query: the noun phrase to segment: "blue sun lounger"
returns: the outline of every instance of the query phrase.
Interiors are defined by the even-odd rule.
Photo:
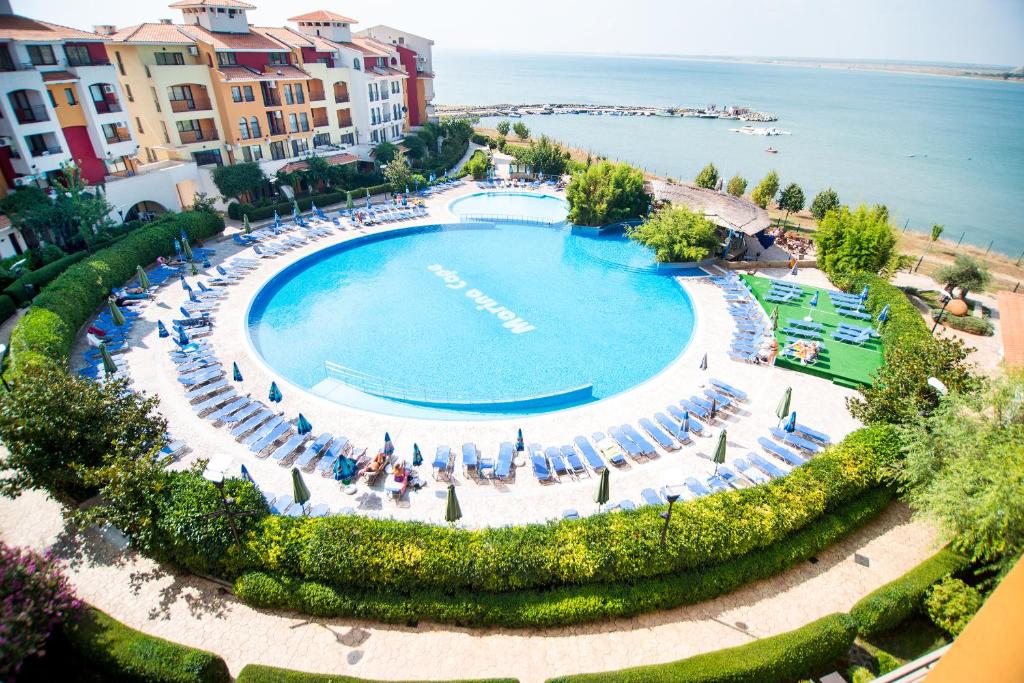
[[[736,459],[733,463],[740,473],[755,484],[767,483],[770,477],[762,471],[755,468],[743,459]]]
[[[648,418],[640,418],[639,423],[644,430],[648,433],[655,442],[665,450],[675,450],[679,448],[679,444],[674,441],[663,431]]]
[[[574,475],[579,475],[583,473],[589,473],[575,449],[572,445],[563,445],[560,449],[561,454],[566,460],[572,470]]]
[[[566,520],[577,520],[581,518],[577,510],[569,508],[563,511],[562,518]]]
[[[651,488],[646,488],[641,491],[640,495],[645,505],[660,505],[664,504],[664,501],[658,492]]]
[[[231,404],[237,404],[236,409],[242,407],[248,403],[249,399],[238,395],[233,388],[215,395],[198,404],[192,406],[192,410],[196,415],[201,417],[212,411],[218,411]]]
[[[612,426],[608,430],[610,435],[626,453],[630,457],[636,461],[643,457],[643,452],[640,447],[633,442],[622,430],[621,428]]]
[[[627,423],[620,426],[623,431],[641,450],[646,458],[656,455],[656,449],[654,445],[635,428],[632,424]]]
[[[270,508],[272,514],[281,515],[285,515],[294,504],[294,500],[291,495],[285,494],[276,498]]]
[[[753,465],[773,478],[777,478],[785,476],[791,468],[768,460],[755,453],[751,452],[747,457]]]
[[[339,458],[344,452],[347,445],[347,440],[345,440],[345,446],[337,441],[329,447],[314,467],[314,471],[325,477],[332,475],[335,464]]]
[[[679,403],[684,408],[693,416],[695,416],[707,422],[711,421],[710,411],[690,399],[681,399]]]
[[[856,310],[836,307],[836,312],[844,316],[862,320],[869,321],[873,319],[870,314]]]
[[[711,491],[715,493],[723,493],[729,491],[730,487],[726,483],[719,475],[715,474],[707,478],[706,482]]]
[[[748,488],[752,486],[750,482],[738,475],[727,467],[723,465],[718,467],[718,477],[724,482],[732,488],[737,489]]]
[[[325,453],[328,446],[334,439],[332,433],[324,432],[316,440],[306,445],[305,449],[296,459],[294,465],[301,470],[307,471],[312,468],[313,464]]]
[[[657,412],[654,416],[656,422],[663,428],[665,432],[680,444],[690,441],[688,433],[683,431],[680,423],[674,421],[662,412]]]
[[[682,422],[687,415],[678,406],[670,405],[666,407],[666,409],[670,415],[679,421],[681,430]],[[696,434],[703,434],[703,427],[697,420],[689,419],[688,422],[689,431]]]
[[[778,428],[772,428],[770,431],[775,438],[788,445],[791,445],[809,453],[815,454],[819,453],[823,450],[822,446],[801,437],[794,433],[790,433]]]
[[[820,332],[824,330],[824,326],[820,323],[798,319],[788,318],[786,323],[790,326],[798,328],[808,329],[813,331]]]
[[[298,450],[307,440],[307,435],[296,433],[289,437],[286,441],[271,452],[269,459],[279,463],[279,465],[284,465]]]
[[[727,393],[736,399],[743,401],[749,400],[746,393],[720,380],[713,378],[709,379],[710,384]]]
[[[224,375],[223,368],[205,369],[194,373],[181,376],[178,379],[179,383],[188,386],[197,386],[218,378]]]
[[[732,407],[734,400],[724,393],[710,387],[703,389],[703,392],[707,398],[715,399],[718,407],[723,408],[727,408]]]
[[[826,445],[832,444],[829,436],[800,423],[795,423],[795,430],[801,435],[809,438]]]
[[[241,437],[270,419],[273,415],[269,410],[261,407],[258,412],[230,430],[230,434],[237,439]]]
[[[577,448],[583,456],[590,468],[597,472],[605,469],[606,465],[590,442],[584,436],[580,435],[574,438],[574,442]]]
[[[452,452],[450,447],[446,445],[442,445],[437,447],[432,465],[433,475],[436,480],[443,472],[448,477],[452,462]]]
[[[832,334],[834,339],[843,342],[860,346],[868,342],[871,338],[870,334],[865,333],[857,334],[850,334],[842,331],[838,331]]]
[[[499,448],[499,452],[494,471],[495,476],[500,479],[507,479],[511,474],[511,468],[513,463],[514,451],[512,442],[502,442]]]
[[[711,491],[698,480],[694,477],[691,476],[686,478],[684,483],[686,487],[694,496],[699,497],[710,495]]]
[[[546,459],[544,455],[537,450],[531,449],[531,456],[532,470],[534,475],[539,482],[550,482],[553,478]]]
[[[789,326],[782,329],[783,332],[792,336],[815,340],[822,340],[824,336],[816,331]]]
[[[555,447],[548,447],[545,451],[545,455],[550,463],[555,472],[559,476],[568,475],[570,472],[563,459],[559,450]]]
[[[262,426],[250,435],[242,440],[243,444],[249,447],[251,452],[260,455],[268,448],[285,435],[291,428],[291,424],[282,417],[278,416]]]
[[[463,473],[468,476],[469,471],[477,471],[479,456],[479,452],[474,442],[463,443],[462,450],[462,457]]]
[[[196,401],[201,401],[211,397],[212,395],[229,387],[229,383],[225,378],[216,382],[207,384],[197,389],[186,392],[184,396],[189,402]]]
[[[632,501],[628,499],[624,499],[618,503],[616,507],[621,510],[632,511],[636,509],[636,505]]]
[[[759,437],[758,442],[765,451],[781,459],[791,466],[796,467],[805,463],[806,459],[784,447],[779,445],[764,437]]]
[[[237,424],[245,420],[258,411],[266,408],[258,401],[252,401],[247,399],[245,403],[230,410],[218,411],[219,415],[212,415],[207,418],[214,422],[221,422],[225,424]]]

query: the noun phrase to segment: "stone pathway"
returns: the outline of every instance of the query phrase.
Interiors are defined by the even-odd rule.
[[[247,663],[381,679],[438,679],[515,676],[525,683],[538,683],[553,675],[609,670],[674,660],[788,631],[835,611],[847,611],[860,597],[909,570],[935,550],[934,531],[927,525],[910,520],[907,508],[897,503],[866,527],[820,555],[817,563],[803,563],[781,574],[704,603],[613,622],[547,630],[463,629],[424,623],[414,629],[352,620],[328,620],[257,611],[239,602],[220,585],[192,576],[174,575],[152,561],[132,553],[122,554],[97,533],[85,540],[67,537],[57,505],[40,493],[29,493],[15,500],[0,499],[0,537],[7,543],[54,549],[68,560],[69,574],[81,597],[128,625],[154,635],[213,651],[223,656],[234,675]],[[871,559],[869,568],[853,562],[854,551]]]

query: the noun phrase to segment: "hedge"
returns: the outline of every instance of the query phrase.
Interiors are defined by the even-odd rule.
[[[98,252],[69,268],[46,286],[34,300],[31,308],[15,327],[10,340],[14,372],[34,360],[65,363],[78,331],[104,302],[114,287],[119,287],[134,276],[137,266],[151,264],[157,257],[173,253],[173,243],[183,229],[192,242],[204,239],[223,231],[224,223],[220,216],[205,212],[188,211],[183,213],[168,214],[145,227],[134,231],[114,245]]]
[[[1,323],[9,319],[17,310],[18,306],[13,299],[5,294],[0,294],[0,323]]]
[[[994,326],[987,318],[980,318],[972,315],[960,316],[955,316],[936,308],[931,311],[931,316],[933,320],[940,321],[942,325],[958,330],[983,336],[992,336],[994,333]]]
[[[526,590],[507,593],[433,590],[416,591],[406,597],[393,591],[358,590],[348,586],[337,587],[259,572],[246,573],[235,582],[236,596],[258,608],[286,609],[322,617],[354,617],[401,624],[414,624],[421,620],[465,626],[552,627],[632,616],[651,611],[669,609],[710,599],[756,580],[767,578],[819,553],[875,517],[889,504],[895,494],[887,488],[876,488],[768,548],[758,550],[719,565],[684,571],[629,584],[616,582],[564,587],[550,590]]]
[[[322,674],[308,673],[291,670],[259,665],[249,664],[243,668],[236,679],[236,683],[383,683],[385,682],[334,674]],[[460,679],[456,681],[439,681],[439,683],[518,683],[518,679],[509,678],[499,679]],[[395,681],[391,683],[417,683],[414,681]]]
[[[548,679],[548,683],[738,683],[742,682],[783,683],[808,678],[837,660],[846,656],[856,637],[856,626],[848,614],[837,613],[822,618],[795,630],[740,646],[720,650],[665,664],[638,667],[610,672],[573,675]]]
[[[908,346],[930,339],[930,331],[917,308],[913,305],[903,291],[877,275],[869,274],[856,274],[845,278],[837,278],[837,282],[845,291],[859,293],[866,284],[869,288],[868,298],[865,303],[866,309],[877,315],[886,304],[890,305],[889,320],[881,325],[880,332],[884,348],[891,349],[901,346]]]
[[[109,680],[145,683],[228,683],[231,679],[227,666],[223,659],[213,653],[181,645],[134,630],[96,609],[89,609],[77,623],[65,626],[65,632],[72,646],[87,662],[109,676]]]
[[[340,191],[305,197],[296,200],[301,211],[308,211],[314,203],[321,207],[347,202],[350,196],[354,202],[365,196],[367,190],[373,195],[379,194],[391,191],[391,186],[386,183],[345,191]],[[293,210],[293,203],[289,201],[259,207],[252,205],[233,202],[228,205],[228,214],[231,219],[241,220],[245,214],[252,221],[260,220],[272,217],[276,211],[283,217],[290,216]]]
[[[35,270],[27,273],[20,277],[3,290],[3,293],[19,304],[28,302],[30,298],[25,289],[26,284],[32,285],[37,293],[46,285],[61,274],[72,265],[82,260],[88,256],[88,252],[82,251],[58,259]]]
[[[862,636],[871,636],[894,628],[912,615],[921,611],[928,589],[938,581],[967,567],[969,562],[965,557],[948,549],[943,549],[899,578],[882,586],[856,603],[850,611]]]

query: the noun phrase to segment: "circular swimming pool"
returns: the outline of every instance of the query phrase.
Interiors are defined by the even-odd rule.
[[[443,226],[413,227],[360,237],[327,248],[293,264],[272,278],[255,296],[248,313],[249,338],[261,358],[280,376],[330,400],[376,411],[409,416],[466,418],[537,413],[581,404],[618,394],[657,374],[685,349],[693,332],[694,314],[689,297],[674,279],[651,271],[652,253],[619,234],[603,236],[576,234],[568,226],[468,222]]]
[[[568,210],[567,202],[557,197],[544,194],[504,191],[506,192],[482,192],[469,195],[455,200],[448,205],[451,212],[462,219],[473,218],[500,217],[506,220],[510,218],[523,218],[533,222],[560,223],[565,220]]]

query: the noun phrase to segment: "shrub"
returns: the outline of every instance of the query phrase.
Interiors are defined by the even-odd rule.
[[[73,647],[90,664],[106,674],[112,680],[143,683],[228,683],[231,679],[227,666],[223,659],[213,653],[181,645],[134,630],[95,609],[90,609],[82,619],[66,628],[67,635]]]
[[[869,209],[862,204],[855,212],[846,207],[826,212],[813,236],[817,246],[817,263],[830,277],[840,273],[858,273],[863,272],[877,274],[890,263],[895,251],[896,239],[895,231],[888,221],[888,213],[879,208]]]
[[[462,168],[475,179],[480,180],[486,177],[487,173],[491,166],[490,157],[478,149]]]
[[[942,312],[941,309],[933,309],[931,312],[932,319],[941,322],[941,324],[954,329],[982,336],[992,336],[994,333],[994,325],[987,319],[970,315],[962,316],[953,316],[946,312]]]
[[[173,241],[183,229],[192,241],[205,239],[223,231],[223,220],[207,212],[183,212],[164,216],[145,227],[130,233],[115,245],[102,250],[69,268],[52,282],[37,296],[31,309],[13,330],[10,342],[15,371],[33,361],[65,362],[78,330],[105,301],[112,288],[120,286],[134,275],[137,266],[150,264],[159,256],[173,253]]]
[[[23,275],[8,286],[3,293],[18,303],[25,303],[31,298],[24,287],[31,284],[36,293],[74,264],[88,257],[88,252],[83,251],[62,257]]]
[[[720,241],[717,226],[699,213],[682,206],[669,206],[659,210],[639,225],[629,229],[628,234],[631,239],[655,250],[655,259],[659,262],[698,262],[714,255],[720,246]]]
[[[957,578],[945,577],[931,588],[925,601],[926,610],[932,622],[955,637],[960,634],[983,603],[983,597],[979,590]]]
[[[697,175],[694,182],[697,187],[707,189],[714,189],[719,181],[719,173],[714,164],[709,162]]]
[[[213,169],[212,176],[213,181],[222,195],[227,198],[236,198],[242,195],[257,190],[269,181],[257,162],[241,162],[230,165],[219,166]]]
[[[740,646],[720,650],[665,664],[638,667],[610,672],[566,676],[548,679],[548,683],[658,683],[662,681],[674,683],[737,683],[743,681],[756,681],[760,683],[787,683],[815,675],[819,669],[846,655],[856,636],[856,626],[847,614],[837,613],[822,618],[795,630]]]
[[[584,170],[574,173],[566,191],[566,196],[570,206],[569,220],[577,225],[599,226],[636,218],[648,212],[651,199],[645,190],[643,172],[636,168],[625,164],[602,161],[591,165]]]
[[[5,294],[0,294],[0,323],[5,321],[17,312],[17,305],[13,299]]]
[[[0,542],[0,651],[0,676],[7,680],[13,679],[25,660],[43,653],[44,645],[53,630],[67,620],[78,616],[80,604],[54,558],[49,554],[41,555],[31,550],[12,547]]]
[[[747,181],[737,173],[729,181],[727,185],[727,190],[730,195],[738,197],[742,197],[746,190],[747,185]]]
[[[856,603],[850,612],[861,635],[869,637],[895,627],[914,614],[920,612],[929,588],[941,579],[965,568],[968,563],[966,558],[948,549],[944,549],[899,578],[882,586]]]
[[[243,668],[236,679],[236,683],[383,683],[378,681],[334,674],[322,674],[308,673],[260,665],[249,664]],[[517,679],[506,679],[461,679],[459,681],[447,683],[517,683]],[[397,681],[394,683],[412,683],[409,681]]]
[[[774,170],[769,172],[751,192],[751,200],[761,208],[767,208],[768,204],[773,200],[779,188],[779,176]]]
[[[710,599],[756,580],[767,578],[824,550],[877,515],[892,500],[893,492],[880,487],[855,499],[766,549],[756,550],[724,563],[631,582],[608,582],[541,590],[523,590],[506,593],[439,589],[411,591],[407,596],[391,591],[361,590],[348,584],[337,588],[325,584],[261,572],[244,573],[235,583],[236,595],[254,607],[292,610],[322,617],[354,617],[411,625],[423,620],[467,626],[550,627],[632,616]]]

